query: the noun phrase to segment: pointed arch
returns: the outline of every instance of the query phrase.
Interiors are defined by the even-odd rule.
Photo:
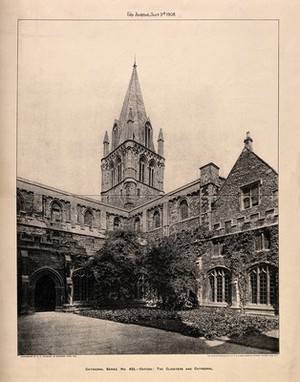
[[[276,303],[277,293],[276,280],[278,273],[277,267],[271,264],[265,263],[257,263],[251,266],[248,270],[248,277],[250,300],[250,304],[263,305],[270,305],[274,306]]]
[[[86,225],[90,228],[94,227],[93,226],[93,221],[94,217],[92,212],[89,208],[87,209],[86,210],[84,214],[84,225]]]
[[[110,168],[111,185],[112,188],[115,184],[115,168],[114,163],[112,160],[110,163],[109,169]]]
[[[120,156],[119,155],[116,159],[116,163],[117,177],[117,183],[121,182],[123,177],[123,171],[122,160]]]
[[[231,274],[227,267],[219,266],[212,269],[208,272],[209,288],[209,298],[210,302],[217,303],[231,303]]]
[[[146,122],[144,129],[144,135],[145,143],[144,141],[145,147],[150,148],[151,144],[152,128],[149,122]]]
[[[139,161],[139,181],[143,183],[145,182],[145,171],[146,163],[146,159],[144,155],[141,155]]]
[[[72,275],[73,287],[73,298],[74,302],[84,302],[93,301],[94,299],[94,278],[93,274],[89,272],[84,268],[79,268],[74,271]]]
[[[180,219],[183,220],[188,219],[189,215],[188,207],[188,203],[186,199],[182,199],[179,204],[180,214]]]
[[[141,228],[141,221],[140,217],[136,217],[134,221],[134,229],[136,232],[140,232]]]
[[[62,221],[62,206],[61,204],[58,200],[54,200],[51,204],[51,220],[54,221]]]
[[[153,215],[153,224],[154,228],[159,228],[161,225],[161,216],[159,211],[157,210],[156,210]]]
[[[36,270],[30,277],[29,286],[32,292],[30,305],[36,310],[58,310],[62,307],[64,300],[64,282],[62,276],[55,270],[50,267],[43,267]]]
[[[113,221],[113,229],[115,230],[120,228],[121,226],[121,222],[119,217],[115,217]]]
[[[149,163],[148,172],[149,170],[149,185],[152,187],[156,186],[155,185],[155,170],[156,164],[154,160],[152,159]]]
[[[112,148],[116,148],[118,144],[119,136],[119,129],[117,124],[115,123],[112,130]]]

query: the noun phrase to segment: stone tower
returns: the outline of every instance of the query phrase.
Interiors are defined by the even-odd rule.
[[[108,135],[106,131],[103,142],[103,157],[101,161],[102,185],[101,195],[104,202],[117,206],[129,209],[155,198],[164,194],[163,188],[164,176],[164,163],[163,150],[164,140],[161,128],[158,135],[158,147],[156,152],[153,140],[153,130],[151,122],[146,113],[138,77],[136,63],[134,63],[132,73],[119,118],[113,122],[111,137],[111,148]]]

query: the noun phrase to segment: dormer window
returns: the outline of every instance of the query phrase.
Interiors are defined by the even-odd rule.
[[[247,185],[241,188],[241,208],[244,209],[248,209],[253,207],[259,205],[259,182],[256,182],[249,185]]]

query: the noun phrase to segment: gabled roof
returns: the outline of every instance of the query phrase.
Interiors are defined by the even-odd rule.
[[[273,168],[255,153],[253,151],[246,147],[244,147],[241,153],[236,161],[234,165],[231,169],[229,173],[221,187],[219,191],[218,196],[215,202],[216,204],[222,195],[223,190],[226,189],[227,184],[230,180],[232,175],[239,164],[245,155],[252,157],[257,161],[262,163],[265,166],[272,172],[277,176],[278,174]],[[259,178],[259,174],[254,174],[258,176]],[[249,169],[249,174],[251,170],[252,169]]]

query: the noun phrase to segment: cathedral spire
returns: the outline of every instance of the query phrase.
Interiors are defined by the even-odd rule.
[[[135,58],[132,72],[129,84],[124,100],[119,119],[120,133],[120,137],[119,144],[123,142],[128,137],[127,126],[128,118],[130,115],[130,119],[133,123],[133,132],[137,140],[142,143],[143,130],[146,122],[147,122],[147,117],[143,99],[138,77],[137,71],[136,58]]]

